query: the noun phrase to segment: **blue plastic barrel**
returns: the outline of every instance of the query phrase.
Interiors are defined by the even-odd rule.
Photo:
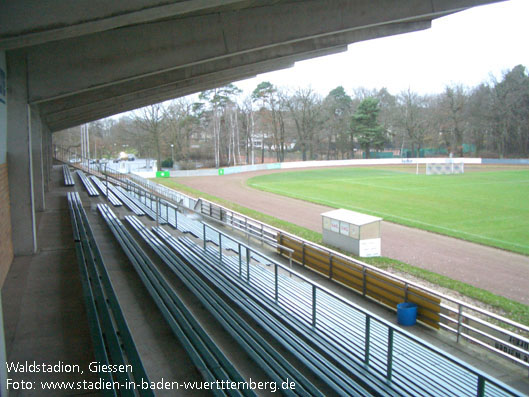
[[[408,302],[404,302],[397,305],[397,318],[398,324],[406,326],[410,326],[416,324],[417,314],[417,304]]]

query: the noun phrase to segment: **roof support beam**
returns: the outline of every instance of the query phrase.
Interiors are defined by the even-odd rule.
[[[154,20],[180,16],[192,13],[203,12],[221,7],[247,3],[240,0],[192,0],[180,1],[168,4],[162,1],[157,4],[151,1],[109,0],[76,0],[74,8],[69,0],[61,4],[56,0],[38,0],[38,4],[20,0],[7,1],[0,2],[0,49],[8,50],[42,44],[51,41],[56,41],[104,31],[134,24],[146,23]]]
[[[281,3],[273,6],[253,8],[230,12],[163,21],[117,29],[62,41],[49,43],[28,49],[29,97],[30,102],[37,103],[79,91],[100,88],[151,74],[165,73],[175,69],[263,50],[310,40],[322,40],[364,29],[404,22],[428,21],[435,16],[447,15],[447,11],[433,9],[431,0],[380,1],[385,7],[374,7],[371,0],[342,1],[310,0],[297,3]]]
[[[265,72],[291,66],[295,62],[319,56],[345,51],[348,43],[394,34],[427,29],[431,22],[426,22],[402,23],[344,33],[285,45],[232,57],[219,59],[161,73],[130,80],[108,87],[79,92],[41,104],[41,110],[51,130],[62,129],[73,125],[133,109],[152,103],[190,94],[207,88],[209,84],[217,86]]]

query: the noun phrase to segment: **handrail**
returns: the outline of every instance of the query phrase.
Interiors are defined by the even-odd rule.
[[[253,223],[262,224],[268,229],[288,236],[296,240],[304,242],[306,245],[318,248],[329,253],[330,255],[351,261],[366,269],[369,269],[392,279],[402,282],[408,286],[430,294],[447,303],[441,305],[442,308],[455,316],[454,327],[440,323],[443,329],[449,330],[455,333],[457,343],[462,338],[474,343],[476,338],[466,333],[467,329],[463,326],[466,322],[475,320],[469,312],[475,312],[489,319],[483,326],[490,328],[494,332],[499,332],[509,339],[505,340],[503,344],[510,349],[514,353],[512,355],[506,354],[502,349],[497,342],[492,346],[482,342],[477,345],[515,363],[524,367],[529,368],[529,362],[517,357],[529,356],[529,351],[525,351],[521,346],[511,347],[509,342],[510,338],[517,338],[522,345],[529,343],[529,327],[481,308],[474,306],[463,301],[438,292],[432,289],[410,281],[403,277],[388,272],[366,263],[349,257],[341,253],[320,245],[303,239],[297,236],[238,213],[223,206],[212,202],[201,197],[200,200],[223,210],[234,214]],[[518,330],[528,336],[519,333],[515,333],[507,329],[496,326],[493,322],[503,323]],[[444,319],[442,313],[440,318]],[[450,304],[456,307],[451,307]]]
[[[303,241],[307,245],[318,248],[331,254],[336,257],[340,257],[348,260],[372,270],[379,272],[389,277],[407,284],[410,286],[417,288],[448,301],[452,302],[458,305],[464,306],[472,310],[486,315],[513,326],[521,329],[526,332],[529,332],[529,327],[476,306],[473,306],[459,299],[450,297],[451,296],[446,295],[427,287],[411,282],[405,278],[389,272],[348,256],[344,254],[313,242],[308,241],[300,237],[287,232],[281,231],[281,233],[299,241]]]
[[[253,223],[257,225],[261,225],[263,232],[271,230],[276,233],[281,232],[281,230],[265,223],[257,220],[248,216],[242,214],[216,203],[214,203],[204,198],[199,198],[199,201],[204,202],[211,206],[215,206],[219,208],[227,213],[231,213],[235,215],[239,218],[245,220],[245,224],[249,224]],[[274,237],[274,241],[276,241],[275,236]]]
[[[351,258],[341,253],[314,243],[232,210],[203,198],[195,199],[164,186],[156,192],[162,197],[165,191],[174,192],[195,202],[204,202],[217,207],[221,210],[234,214],[238,218],[245,220],[247,225],[255,224],[260,225],[263,231],[281,233],[294,239],[327,252],[333,256],[342,258],[390,278],[399,281],[419,290],[435,296],[449,305],[441,303],[441,308],[447,312],[448,316],[441,313],[441,320],[446,321],[438,323],[442,328],[455,334],[457,343],[462,338],[474,343],[476,338],[468,334],[469,330],[464,325],[475,320],[470,312],[477,313],[487,318],[485,325],[481,322],[480,326],[489,328],[493,332],[502,334],[506,339],[504,344],[486,345],[482,342],[477,345],[495,353],[499,356],[529,369],[529,351],[522,347],[529,345],[529,327],[486,310],[472,305],[461,300],[438,292],[432,289],[413,282],[394,274],[390,273],[361,261]],[[70,164],[75,167],[83,169],[90,173],[108,178],[109,172],[103,174],[99,167],[91,167],[90,161],[81,158],[78,163]],[[62,161],[69,161],[72,153],[66,149],[55,146],[54,151],[55,157]],[[112,169],[114,173],[110,176],[124,185],[130,175],[126,176]],[[162,186],[153,182],[135,175],[131,179],[136,183],[143,180],[148,182],[149,187],[153,185]],[[517,333],[496,325],[496,323],[502,323],[519,331]],[[517,340],[516,348],[510,348],[512,337]],[[512,355],[504,352],[504,346],[510,349]],[[192,212],[197,213],[196,209],[187,207]],[[139,186],[137,187],[151,194],[148,190]],[[174,201],[170,196],[163,199]],[[526,357],[526,361],[517,357]],[[455,319],[449,318],[451,314]],[[83,163],[88,164],[86,168]],[[75,154],[76,158],[80,157]]]
[[[288,247],[284,246],[280,244],[275,240],[266,240],[261,236],[251,231],[253,230],[244,229],[240,227],[233,223],[223,223],[221,220],[220,222],[234,229],[246,234],[248,238],[252,237],[257,239],[275,249],[282,249],[288,253],[290,266],[292,266],[292,255],[294,252],[294,250]],[[186,207],[187,211],[194,213],[199,214],[203,217],[211,220],[212,221],[219,222],[219,219],[210,216],[201,212],[195,210],[191,208]],[[175,205],[164,199],[165,203],[161,203],[173,209],[178,209],[182,207],[177,204]],[[158,204],[156,205],[160,206],[161,202],[159,202],[160,198],[158,195],[154,194],[148,199],[151,200],[156,197]],[[127,190],[136,188],[127,184],[126,187]],[[140,185],[138,190],[140,189],[146,191]],[[145,194],[152,195],[147,190]]]
[[[184,200],[188,200],[188,202],[197,204],[203,202],[220,208],[226,212],[232,214],[231,218],[232,222],[224,222],[223,220],[215,218],[202,211],[200,212],[190,205],[189,206],[183,205],[191,212],[200,214],[205,217],[217,222],[221,222],[244,233],[265,243],[274,248],[280,248],[289,253],[290,258],[294,250],[280,244],[272,237],[267,239],[264,234],[265,230],[264,227],[270,228],[269,226],[261,222],[219,205],[203,198],[197,199],[146,179],[134,174],[128,174],[127,177],[134,183],[147,188],[149,190],[153,191],[165,199],[169,199],[178,204]],[[259,234],[250,228],[245,229],[233,223],[233,215],[238,218],[244,220],[246,225],[253,223],[256,225],[263,225],[263,233]],[[176,200],[174,194],[179,196]]]
[[[484,396],[484,388],[480,392],[480,386],[488,382],[504,391],[513,395],[522,395],[514,389],[500,381],[489,377],[486,373],[473,367],[459,359],[443,351],[403,329],[395,326],[390,322],[385,319],[374,314],[325,287],[320,285],[309,278],[287,267],[264,254],[258,252],[247,245],[222,232],[222,231],[210,225],[203,223],[204,230],[203,241],[206,241],[206,233],[207,229],[211,229],[219,234],[219,258],[222,262],[222,236],[233,241],[239,245],[239,264],[242,260],[240,255],[242,246],[246,251],[248,259],[250,252],[256,254],[262,257],[274,265],[274,289],[277,303],[278,286],[279,278],[277,277],[279,268],[301,280],[309,284],[312,288],[312,300],[311,304],[312,310],[312,326],[317,328],[317,322],[316,313],[318,290],[363,314],[366,318],[366,324],[375,319],[378,323],[385,325],[388,329],[388,342],[387,365],[388,370],[386,376],[388,381],[391,381],[391,367],[392,363],[394,334],[396,333],[433,352],[456,365],[466,370],[478,378],[478,383],[476,387],[476,395],[480,396]],[[369,348],[364,353],[364,361],[369,367]],[[363,337],[367,340],[370,339],[370,328],[366,326],[366,333]],[[251,267],[247,265],[247,279],[251,278],[250,271]]]
[[[279,243],[278,243],[276,239],[267,239],[261,234],[257,234],[253,229],[249,228],[244,228],[234,223],[232,218],[232,222],[225,222],[207,214],[207,213],[195,211],[194,212],[199,213],[204,217],[211,220],[215,222],[219,222],[230,227],[238,230],[246,234],[250,237],[258,239],[262,242],[267,244],[274,248],[281,248],[285,250],[290,253],[294,253],[294,250]],[[241,219],[247,219],[253,222],[255,221],[251,218],[242,216]],[[200,201],[204,201],[208,203],[212,203],[209,201],[201,198]],[[239,214],[230,210],[226,209],[226,211],[229,211],[239,216]],[[224,209],[224,207],[218,206],[220,207]]]
[[[289,256],[289,262],[291,268],[292,266],[292,255],[295,251],[294,250],[290,248],[273,241],[265,241],[264,239],[260,241],[262,241],[266,242],[269,246],[276,249],[280,249],[288,252]],[[252,234],[252,232],[248,230],[241,228],[236,225],[231,224],[227,224],[233,229],[235,229],[245,234],[249,237],[253,237],[258,239],[261,237],[258,235]],[[209,218],[213,221],[218,222],[218,220],[207,215],[202,214],[205,218]]]
[[[464,326],[465,322],[474,320],[473,316],[467,312],[469,311],[477,313],[488,318],[492,321],[488,321],[483,325],[510,338],[517,338],[521,344],[529,344],[529,327],[489,311],[467,303],[459,299],[448,296],[432,289],[410,281],[405,278],[383,270],[324,246],[311,242],[300,237],[263,223],[269,229],[282,234],[328,253],[333,256],[348,260],[365,268],[379,273],[385,276],[432,295],[447,303],[454,305],[455,309],[443,303],[441,307],[445,310],[456,315],[456,325],[454,332],[458,343],[461,338],[466,339],[474,343],[474,338],[464,332],[465,328]],[[512,348],[513,355],[506,356],[500,347],[492,347],[488,344],[487,350],[497,353],[500,356],[529,369],[529,350],[525,350],[519,346]],[[513,332],[507,329],[496,326],[493,321],[506,324],[516,329],[525,335]],[[201,198],[201,200],[227,211],[235,213],[234,211],[205,199]],[[263,222],[245,216],[237,213],[237,215],[250,220],[258,224]],[[522,360],[516,356],[526,356],[528,360]],[[505,340],[504,345],[510,344],[508,340]],[[442,327],[446,329],[449,327]]]

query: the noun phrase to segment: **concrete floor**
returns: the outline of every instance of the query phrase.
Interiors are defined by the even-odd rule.
[[[56,364],[60,362],[67,364],[78,364],[85,369],[94,359],[84,302],[81,295],[82,290],[65,196],[68,189],[60,185],[55,177],[50,186],[50,192],[46,194],[47,211],[37,214],[39,251],[36,255],[15,257],[2,290],[2,295],[7,357],[8,362],[20,362]],[[7,377],[17,381],[80,381],[84,380],[97,381],[96,377],[90,373],[11,373]],[[43,394],[39,386],[35,391],[10,390],[10,395],[36,395]],[[77,393],[69,391],[69,395],[90,395],[83,391]],[[61,395],[57,391],[46,395]]]
[[[7,354],[7,362],[22,362],[78,364],[85,369],[94,359],[73,244],[69,214],[67,209],[66,192],[74,189],[79,191],[123,311],[151,380],[200,381],[201,377],[176,339],[95,207],[103,198],[89,198],[76,175],[76,188],[62,187],[62,173],[56,168],[46,198],[47,210],[38,216],[38,231],[39,251],[36,255],[16,258],[7,277],[2,293]],[[452,336],[419,326],[407,329],[420,337],[529,395],[529,379],[526,372],[514,365],[509,365],[493,356],[479,352],[467,344],[456,344]],[[245,377],[256,379],[267,378],[240,349],[202,306],[147,248],[148,253],[209,333],[222,347],[226,355],[232,359]],[[396,322],[394,313],[328,280],[297,266],[299,272],[392,322]],[[8,377],[21,381],[68,381],[97,380],[95,375],[85,370],[84,374],[74,373],[9,373]],[[57,393],[41,391],[36,383],[37,391],[12,391],[11,395],[97,395],[85,391]],[[120,217],[129,212],[122,208],[116,211]],[[165,391],[157,395],[175,395],[175,391]],[[177,395],[186,395],[180,390]],[[202,395],[196,392],[187,395]]]

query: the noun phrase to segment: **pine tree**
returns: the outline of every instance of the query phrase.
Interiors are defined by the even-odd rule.
[[[379,100],[372,97],[368,97],[361,102],[352,118],[352,122],[351,126],[353,135],[364,151],[366,158],[369,158],[371,148],[382,149],[386,141],[385,133],[383,126],[378,123],[378,116],[380,111]]]

